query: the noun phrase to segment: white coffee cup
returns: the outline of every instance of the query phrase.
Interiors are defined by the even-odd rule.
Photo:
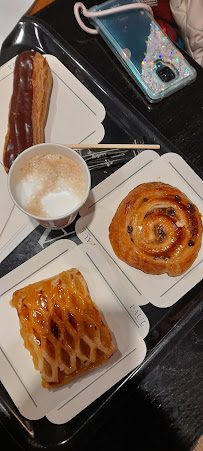
[[[8,187],[9,193],[14,203],[21,211],[37,221],[45,227],[49,227],[53,229],[58,229],[66,227],[74,221],[77,215],[79,210],[86,201],[89,194],[90,189],[91,185],[91,178],[89,169],[87,165],[81,156],[75,151],[65,146],[60,144],[46,143],[35,145],[25,150],[16,158],[11,167],[9,171],[8,178]],[[29,212],[24,209],[17,198],[15,190],[17,178],[22,167],[30,160],[34,157],[40,155],[44,155],[47,154],[57,154],[66,156],[74,161],[80,168],[85,176],[86,188],[84,195],[81,200],[77,207],[69,211],[67,208],[67,212],[60,216],[52,217],[44,217],[36,216]]]

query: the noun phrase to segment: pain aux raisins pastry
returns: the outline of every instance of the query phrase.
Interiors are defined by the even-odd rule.
[[[200,213],[195,205],[178,189],[169,185],[159,182],[153,182],[140,185],[133,189],[121,203],[118,208],[112,220],[109,230],[109,237],[113,250],[118,257],[129,265],[150,274],[161,274],[166,273],[170,276],[178,276],[185,272],[192,264],[196,258],[200,249],[202,240],[202,223]]]
[[[91,299],[86,282],[81,273],[76,269],[71,269],[49,279],[32,284],[15,292],[11,301],[11,305],[16,308],[19,318],[21,335],[27,348],[32,356],[35,368],[40,371],[42,379],[42,387],[50,389],[65,384],[86,372],[106,362],[116,352],[108,327],[103,322],[96,306]]]
[[[21,53],[16,57],[13,78],[13,90],[10,103],[9,112],[7,133],[5,139],[3,158],[4,167],[7,173],[17,156],[24,150],[30,146],[44,142],[44,129],[47,117],[52,86],[52,76],[50,68],[45,58],[37,52],[30,50]]]

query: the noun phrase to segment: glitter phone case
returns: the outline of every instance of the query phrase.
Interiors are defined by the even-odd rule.
[[[142,90],[150,102],[157,102],[179,90],[194,81],[196,77],[196,71],[187,61],[175,45],[162,30],[157,23],[147,11],[143,9],[133,9],[131,10],[117,12],[114,14],[98,17],[92,17],[90,21],[98,31],[113,52]],[[137,2],[134,0],[111,0],[96,6],[95,6],[88,11],[92,12],[103,11],[107,9],[125,5]]]

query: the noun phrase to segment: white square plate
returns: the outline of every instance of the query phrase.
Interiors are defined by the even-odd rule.
[[[76,224],[76,232],[83,243],[89,241],[100,249],[109,263],[117,272],[119,277],[123,282],[130,296],[139,306],[150,302],[154,305],[161,308],[171,306],[202,279],[203,267],[203,245],[195,261],[189,270],[179,277],[170,277],[166,274],[160,275],[150,275],[128,265],[117,257],[114,253],[109,240],[109,226],[114,215],[120,203],[133,188],[142,183],[157,181],[169,184],[180,189],[198,208],[203,216],[203,182],[184,160],[178,155],[174,153],[167,153],[161,156],[150,150],[141,153],[92,190],[86,203],[80,212],[81,217]]]
[[[137,306],[137,315],[133,320],[123,306],[123,300],[125,293],[119,283],[116,276],[96,249],[82,245],[76,247],[72,250],[69,250],[73,243],[66,240],[61,240],[40,253],[10,274],[10,279],[7,275],[2,279],[4,292],[0,300],[0,370],[1,380],[7,391],[22,414],[29,419],[38,419],[59,407],[63,404],[64,410],[59,408],[59,417],[55,420],[55,412],[51,420],[58,422],[64,422],[69,420],[130,372],[144,360],[146,348],[143,338],[148,333],[149,323],[143,312]],[[42,387],[40,373],[34,369],[32,358],[25,348],[19,329],[19,322],[16,310],[10,306],[9,302],[14,291],[37,281],[45,279],[71,268],[77,268],[83,275],[87,283],[91,297],[99,309],[103,320],[109,327],[117,351],[107,363],[92,370],[88,373],[57,389],[47,390]]]

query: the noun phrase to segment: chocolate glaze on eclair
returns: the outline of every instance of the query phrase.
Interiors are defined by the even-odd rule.
[[[46,60],[43,56],[33,50],[26,51],[17,56],[14,70],[13,87],[13,91],[10,103],[8,126],[7,134],[5,139],[4,154],[3,159],[5,170],[8,172],[15,159],[22,151],[31,146],[44,141],[44,128],[50,96],[52,81],[52,77],[50,69]]]

